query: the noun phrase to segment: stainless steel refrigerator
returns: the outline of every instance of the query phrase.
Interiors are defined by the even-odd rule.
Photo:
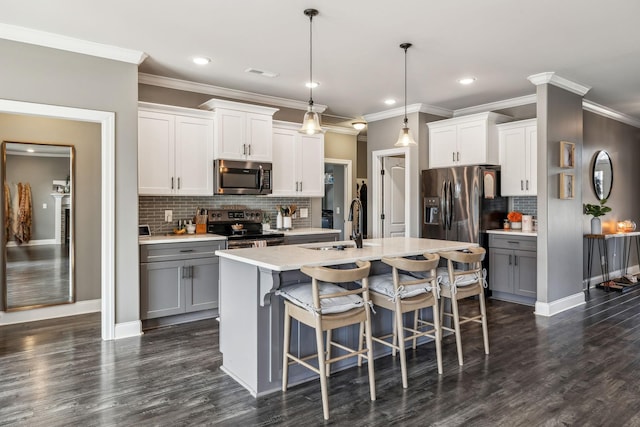
[[[499,168],[486,166],[461,166],[451,168],[431,169],[422,171],[421,181],[422,199],[422,237],[478,243],[484,247],[488,245],[485,230],[498,228],[502,228],[504,220],[507,214],[507,199],[499,196]]]

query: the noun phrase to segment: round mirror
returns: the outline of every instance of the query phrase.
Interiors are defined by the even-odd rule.
[[[608,199],[611,191],[613,179],[613,168],[611,159],[609,155],[606,151],[602,150],[596,153],[594,159],[592,180],[593,178],[593,186],[596,197],[600,200]]]

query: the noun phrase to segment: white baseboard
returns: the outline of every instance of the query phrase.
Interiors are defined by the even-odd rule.
[[[64,304],[21,311],[9,312],[0,312],[0,325],[5,325],[28,322],[63,317],[97,312],[101,311],[101,299],[80,301],[72,304]]]
[[[142,329],[142,323],[140,320],[133,321],[122,323],[115,323],[115,339],[125,338],[139,336],[143,334]]]
[[[580,292],[548,303],[536,301],[534,314],[549,317],[583,304],[585,304],[585,293]]]
[[[32,240],[28,242],[17,245],[15,241],[10,241],[6,243],[7,248],[8,247],[29,246],[51,245],[55,245],[58,244],[55,239],[44,239],[40,240]]]

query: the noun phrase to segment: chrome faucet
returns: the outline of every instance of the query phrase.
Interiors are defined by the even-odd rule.
[[[359,198],[356,198],[352,200],[350,207],[349,215],[348,219],[352,222],[352,229],[351,238],[355,243],[357,248],[363,248],[363,238],[362,231],[364,227],[364,218],[362,214],[362,204]]]

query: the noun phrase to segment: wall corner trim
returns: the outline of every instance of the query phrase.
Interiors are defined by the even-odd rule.
[[[53,33],[31,29],[24,27],[0,23],[0,38],[14,41],[72,52],[139,65],[149,56],[145,52],[98,43]]]
[[[542,73],[536,74],[528,76],[527,79],[536,86],[544,84],[551,84],[569,91],[583,97],[592,87],[583,85],[557,75],[555,72],[544,72]]]
[[[142,324],[140,320],[139,320],[129,322],[119,323],[115,324],[115,339],[119,339],[132,337],[139,336],[143,334],[142,329]]]
[[[550,317],[559,313],[581,305],[585,304],[585,296],[583,292],[581,292],[547,303],[536,301],[534,314],[547,317]]]

